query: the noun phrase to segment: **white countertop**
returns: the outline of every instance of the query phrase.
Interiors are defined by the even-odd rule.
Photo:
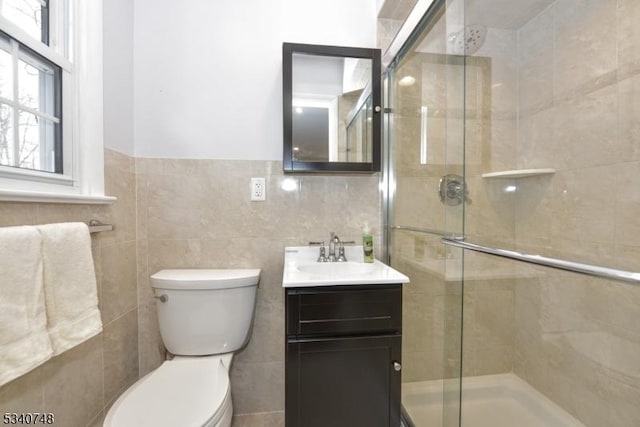
[[[373,263],[363,263],[363,246],[345,246],[346,263],[318,263],[319,247],[300,246],[302,247],[286,247],[284,258],[283,285],[284,288],[347,285],[364,285],[408,283],[410,278],[376,259]]]

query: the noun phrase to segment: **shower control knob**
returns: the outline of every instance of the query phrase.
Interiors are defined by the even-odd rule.
[[[401,363],[394,361],[393,363],[393,367],[396,372],[397,372],[401,371],[402,367]]]

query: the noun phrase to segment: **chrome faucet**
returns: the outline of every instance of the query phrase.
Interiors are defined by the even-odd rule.
[[[345,254],[345,251],[343,243],[335,233],[336,232],[330,232],[331,235],[329,243],[329,251],[327,259],[330,262],[343,262],[347,261]],[[338,254],[336,257],[336,248],[338,248]]]
[[[338,236],[334,233],[336,232],[331,232],[330,234],[329,249],[328,258],[329,262],[335,262],[336,260],[336,244],[340,244],[340,240]]]
[[[342,242],[339,237],[334,232],[330,232],[331,235],[329,243],[328,254],[326,253],[325,246],[325,242],[315,241],[310,241],[309,244],[311,246],[319,246],[319,255],[316,262],[346,262],[347,260],[345,255],[345,251],[344,244],[354,244],[356,243],[353,241]],[[338,254],[336,256],[336,249],[338,250]]]

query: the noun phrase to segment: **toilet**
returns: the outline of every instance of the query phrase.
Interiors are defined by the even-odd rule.
[[[166,361],[158,368],[139,380],[122,394],[111,407],[103,423],[103,427],[230,427],[233,409],[229,373],[234,352],[243,347],[248,339],[253,318],[256,290],[260,274],[260,269],[213,270],[199,269],[163,270],[151,276],[151,282],[156,300],[160,333],[166,348],[174,357]]]

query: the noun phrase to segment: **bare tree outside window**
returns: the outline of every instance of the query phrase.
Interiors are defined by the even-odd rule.
[[[1,14],[7,19],[13,22],[35,38],[44,41],[43,34],[43,8],[47,8],[47,2],[39,0],[0,0]]]
[[[29,49],[17,40],[0,31],[0,165],[61,173],[60,154],[55,152],[61,148],[57,129],[60,125],[60,68]],[[31,35],[43,40],[49,38],[42,34],[43,28],[43,10],[47,11],[47,3],[43,0],[0,0],[0,12],[4,18],[9,19]]]

